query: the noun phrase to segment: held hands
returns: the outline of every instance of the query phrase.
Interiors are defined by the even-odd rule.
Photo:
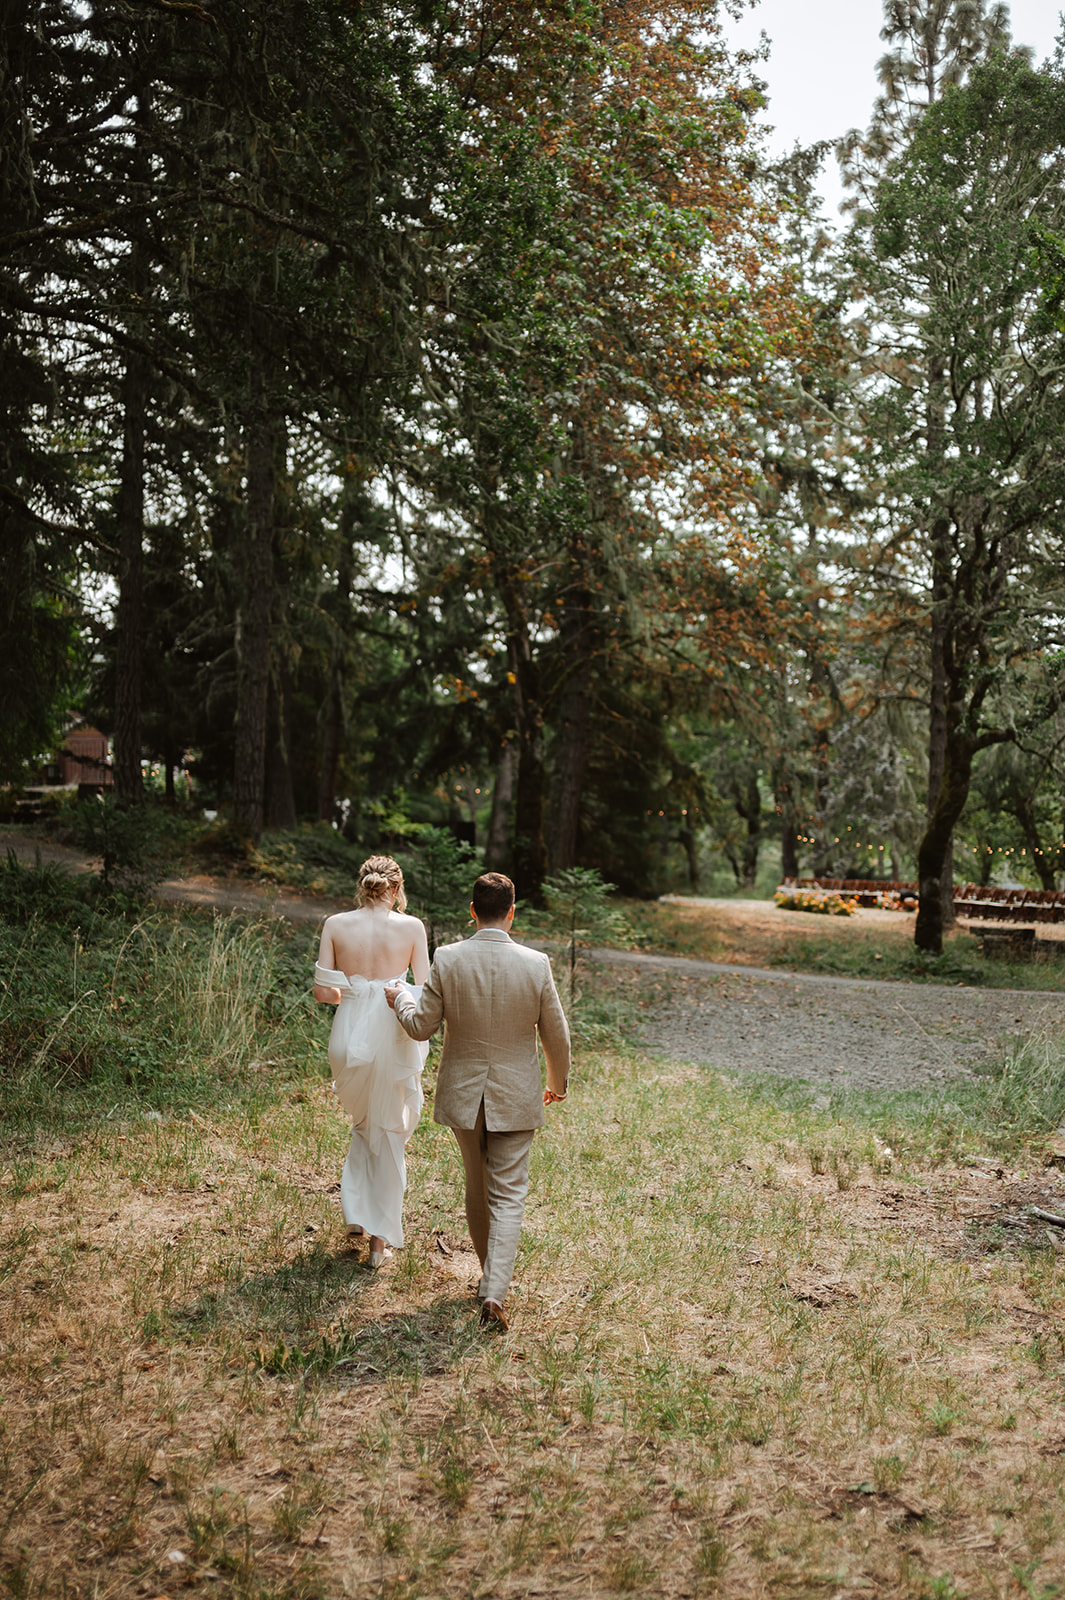
[[[395,1010],[396,999],[403,987],[401,984],[385,986],[384,993],[388,1005],[391,1009]]]
[[[566,1099],[566,1093],[559,1094],[549,1088],[544,1089],[543,1102],[545,1107],[554,1104],[560,1103]]]

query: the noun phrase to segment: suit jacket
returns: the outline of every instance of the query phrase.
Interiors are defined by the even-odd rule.
[[[454,1128],[473,1129],[483,1096],[487,1129],[494,1132],[511,1132],[543,1126],[545,1118],[537,1041],[538,1032],[547,1063],[547,1085],[558,1094],[566,1093],[570,1062],[570,1036],[547,956],[515,943],[504,929],[482,929],[462,943],[437,948],[427,981],[417,1002],[409,991],[400,991],[394,1012],[407,1033],[415,1040],[426,1040],[444,1020],[444,1038],[434,1100],[434,1121]]]

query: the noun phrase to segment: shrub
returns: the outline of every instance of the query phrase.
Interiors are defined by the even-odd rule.
[[[569,999],[572,1004],[578,999],[576,987],[577,956],[578,948],[596,940],[622,942],[629,936],[629,929],[623,914],[608,904],[607,897],[615,891],[615,885],[603,881],[598,869],[569,868],[545,879],[543,889],[547,912],[545,919],[548,931],[560,934],[569,941]]]
[[[444,927],[466,919],[466,909],[479,868],[477,853],[473,846],[457,839],[445,828],[421,825],[414,849],[400,856],[411,910],[422,917],[427,925],[430,955],[434,950]]]

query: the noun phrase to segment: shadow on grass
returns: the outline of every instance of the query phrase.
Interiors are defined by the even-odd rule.
[[[170,1308],[164,1318],[149,1317],[142,1331],[149,1336],[161,1336],[165,1330],[189,1342],[205,1338],[228,1345],[228,1358],[240,1358],[254,1370],[282,1376],[341,1381],[352,1386],[379,1383],[394,1378],[410,1381],[441,1373],[467,1357],[481,1339],[475,1299],[458,1288],[412,1309],[382,1311],[377,1303],[367,1304],[367,1297],[379,1280],[352,1248],[335,1252],[317,1245],[271,1271],[252,1272],[221,1288],[207,1290],[191,1302]]]

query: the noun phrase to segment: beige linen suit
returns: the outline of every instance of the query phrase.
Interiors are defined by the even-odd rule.
[[[537,1040],[539,1034],[547,1064],[547,1086],[561,1096],[567,1091],[570,1061],[569,1031],[546,955],[517,945],[502,928],[483,928],[464,943],[438,948],[419,1000],[403,989],[395,1001],[396,1016],[411,1038],[424,1041],[444,1022],[444,1038],[434,1100],[434,1120],[452,1128],[462,1153],[466,1175],[466,1209],[471,1235],[483,1269],[479,1297],[502,1304],[512,1275],[528,1184],[528,1160],[534,1131],[545,1122]]]

